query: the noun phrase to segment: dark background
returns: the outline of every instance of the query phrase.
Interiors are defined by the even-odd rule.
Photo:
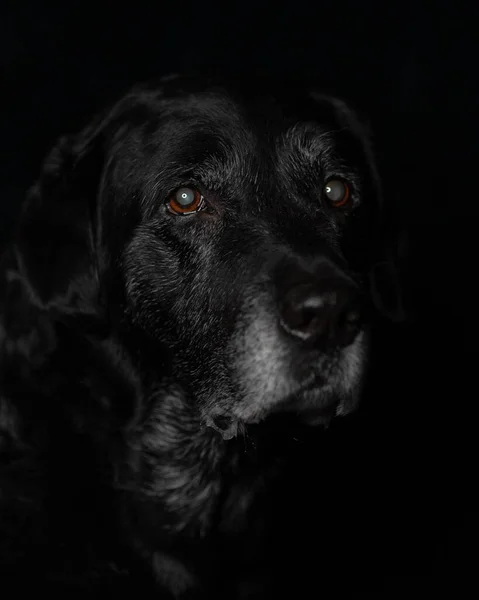
[[[383,325],[376,340],[375,381],[361,411],[350,421],[334,425],[311,452],[310,457],[292,476],[289,494],[305,493],[283,517],[283,527],[276,541],[278,572],[292,571],[292,584],[317,585],[318,595],[325,580],[340,589],[353,587],[391,597],[396,593],[457,593],[478,588],[473,576],[478,564],[479,515],[476,496],[477,360],[478,313],[475,294],[478,199],[477,159],[479,81],[476,61],[478,20],[474,2],[377,2],[359,1],[267,3],[259,0],[239,3],[132,3],[121,8],[119,3],[53,3],[19,1],[2,7],[0,26],[2,85],[1,92],[0,239],[7,241],[24,194],[38,173],[41,159],[59,134],[79,130],[88,118],[138,81],[163,74],[207,67],[225,71],[312,77],[352,102],[372,123],[388,201],[396,208],[396,226],[404,231],[409,254],[400,253],[400,270],[409,320],[399,325]],[[303,483],[317,480],[314,492]]]

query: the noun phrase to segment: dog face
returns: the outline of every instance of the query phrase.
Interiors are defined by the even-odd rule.
[[[45,282],[46,258],[38,269],[40,250],[30,243],[20,257],[23,267],[39,285],[32,285],[38,301],[58,312],[94,313],[100,307],[117,330],[139,331],[147,343],[150,373],[170,377],[192,396],[204,421],[228,438],[235,434],[239,425],[254,423],[277,411],[292,411],[311,424],[326,422],[333,414],[345,414],[355,407],[363,378],[368,346],[365,275],[368,268],[379,206],[378,182],[366,135],[350,110],[337,100],[306,92],[222,86],[178,79],[128,95],[100,124],[93,127],[69,145],[74,181],[68,207],[56,198],[47,210],[60,212],[69,225],[59,234],[58,221],[52,239],[62,239],[62,264],[52,267],[53,245],[48,254],[52,276]],[[39,204],[30,199],[23,221],[23,240],[32,230]],[[58,182],[58,159],[48,161],[45,187],[52,179]]]

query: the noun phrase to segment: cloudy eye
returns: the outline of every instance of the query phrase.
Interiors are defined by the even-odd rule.
[[[168,201],[168,207],[172,213],[184,215],[197,212],[203,207],[204,199],[200,192],[197,189],[188,187],[181,187],[171,195]]]
[[[327,198],[334,208],[341,208],[347,206],[350,200],[350,187],[348,183],[342,180],[336,179],[332,179],[325,184],[324,188],[324,192]]]

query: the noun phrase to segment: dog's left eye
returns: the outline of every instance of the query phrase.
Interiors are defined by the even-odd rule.
[[[348,183],[342,180],[338,179],[332,179],[326,183],[324,187],[324,191],[325,195],[331,204],[336,208],[342,208],[347,206],[351,198],[351,192],[350,187]]]
[[[202,209],[204,205],[204,198],[200,192],[197,189],[188,187],[182,187],[177,190],[169,197],[167,205],[170,211],[176,214],[186,215],[195,213]]]

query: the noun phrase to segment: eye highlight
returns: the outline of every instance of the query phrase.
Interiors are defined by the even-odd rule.
[[[192,214],[200,211],[204,206],[204,198],[201,193],[197,189],[190,187],[182,187],[177,190],[169,197],[167,205],[168,209],[174,214],[185,215]]]
[[[338,208],[346,207],[349,203],[351,198],[351,190],[348,183],[339,179],[330,179],[324,186],[324,194],[333,207]]]

